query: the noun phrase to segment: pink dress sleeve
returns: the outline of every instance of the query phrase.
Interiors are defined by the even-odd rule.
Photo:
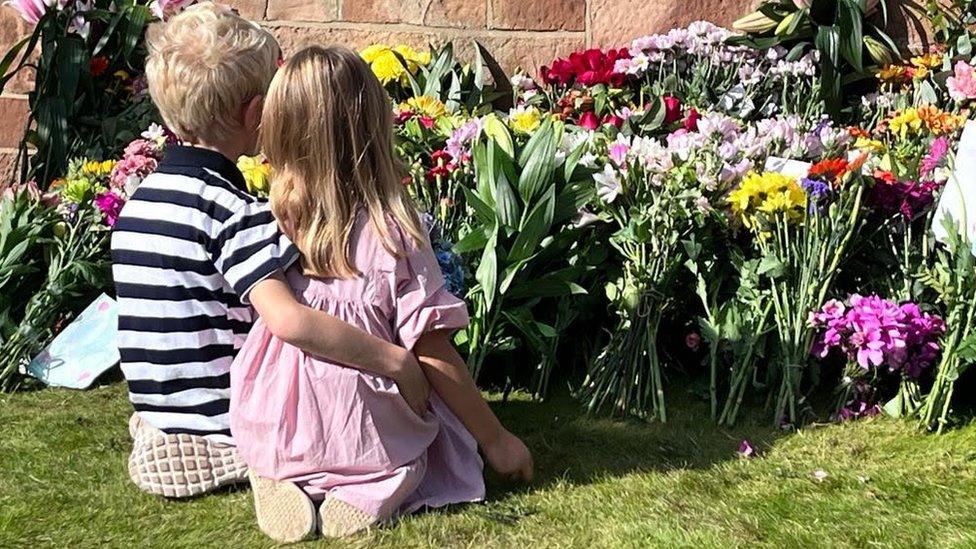
[[[455,330],[466,327],[470,321],[465,302],[453,295],[447,290],[439,264],[429,243],[424,242],[419,246],[407,244],[405,253],[397,262],[395,272],[396,282],[395,286],[396,302],[395,327],[401,345],[411,350],[422,335],[432,331],[448,329]]]

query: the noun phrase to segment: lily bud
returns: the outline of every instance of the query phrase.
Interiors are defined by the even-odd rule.
[[[869,36],[865,36],[863,40],[870,57],[876,64],[882,67],[886,67],[894,62],[894,55],[890,48],[873,37]]]
[[[734,22],[732,26],[736,30],[752,34],[761,34],[772,30],[777,27],[777,22],[761,12],[757,11]]]

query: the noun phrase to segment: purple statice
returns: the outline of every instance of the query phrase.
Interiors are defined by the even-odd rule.
[[[864,296],[855,294],[849,297],[847,304],[834,300],[827,302],[822,309],[811,316],[811,323],[819,332],[812,350],[813,355],[823,358],[834,348],[844,353],[852,364],[856,363],[865,372],[885,367],[889,372],[898,373],[909,379],[918,379],[929,370],[941,351],[939,342],[945,331],[945,325],[940,317],[922,312],[916,303],[908,303],[901,305],[876,295]]]
[[[829,203],[832,195],[832,189],[830,184],[815,179],[805,178],[801,181],[801,186],[807,194],[810,213],[824,211]]]

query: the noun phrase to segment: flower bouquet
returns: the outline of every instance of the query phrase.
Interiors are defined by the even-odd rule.
[[[801,387],[814,337],[814,330],[808,318],[825,300],[852,241],[862,224],[861,204],[865,188],[858,164],[851,165],[842,158],[830,158],[812,166],[802,183],[795,178],[775,173],[751,173],[728,198],[733,213],[751,234],[760,258],[759,273],[769,291],[776,334],[778,355],[770,373],[779,385],[775,399],[775,419],[781,423],[797,422],[798,406],[801,402]]]

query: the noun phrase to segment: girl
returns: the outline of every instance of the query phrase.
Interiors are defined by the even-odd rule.
[[[232,368],[231,426],[241,455],[250,467],[258,522],[263,531],[279,541],[293,541],[313,535],[317,521],[324,536],[345,536],[414,509],[481,500],[485,495],[479,446],[492,467],[503,475],[532,478],[532,459],[524,443],[503,428],[479,393],[463,361],[450,343],[450,335],[469,321],[464,303],[447,292],[436,259],[403,185],[393,153],[391,104],[382,86],[358,55],[343,48],[310,47],[299,52],[280,69],[269,89],[262,120],[261,143],[274,172],[270,199],[277,220],[302,253],[302,263],[287,274],[289,282],[301,302],[414,351],[433,390],[429,396],[403,394],[391,379],[309,355],[273,336],[259,319]],[[322,501],[317,516],[312,501]]]

